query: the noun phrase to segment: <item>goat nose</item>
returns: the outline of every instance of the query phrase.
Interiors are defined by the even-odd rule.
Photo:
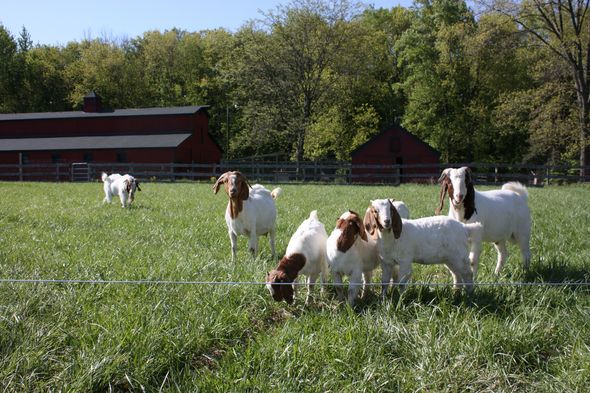
[[[457,201],[460,202],[462,201],[464,197],[463,194],[458,194],[457,197]]]
[[[384,221],[384,225],[385,227],[389,227],[391,223],[391,220],[389,219],[385,219]]]

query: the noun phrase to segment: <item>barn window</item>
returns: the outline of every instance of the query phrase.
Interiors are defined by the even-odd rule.
[[[126,151],[117,151],[116,156],[116,161],[120,163],[124,163],[127,162],[127,156]]]
[[[88,151],[86,152],[84,152],[83,159],[84,162],[92,162],[93,160],[93,156],[92,152]]]
[[[51,157],[52,164],[53,163],[59,163],[61,158],[59,153],[57,152],[52,152]]]
[[[401,151],[401,142],[399,137],[395,136],[392,136],[390,140],[390,152],[393,153],[397,153]]]
[[[30,163],[29,154],[28,152],[22,152],[21,155],[21,164],[28,164]]]

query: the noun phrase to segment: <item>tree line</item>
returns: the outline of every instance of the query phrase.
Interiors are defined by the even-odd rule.
[[[590,25],[586,16],[588,1],[535,0],[467,4],[461,0],[417,0],[412,7],[375,8],[347,0],[297,0],[260,14],[260,19],[249,21],[234,32],[221,29],[192,32],[182,30],[148,31],[135,38],[93,38],[58,46],[34,44],[25,26],[15,35],[0,24],[0,113],[79,110],[86,92],[95,91],[103,97],[103,104],[113,108],[195,105],[210,105],[210,130],[230,158],[278,153],[291,160],[349,159],[352,151],[389,125],[400,124],[441,152],[442,162],[488,162],[586,165],[590,86],[587,79]]]

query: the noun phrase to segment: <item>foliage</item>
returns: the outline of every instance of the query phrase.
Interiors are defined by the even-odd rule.
[[[578,64],[584,69],[587,28],[580,28],[584,13],[574,13],[573,18],[563,18],[562,35],[549,30],[544,15],[567,16],[568,7],[584,11],[581,3],[534,7],[539,2],[494,2],[488,8],[470,9],[484,2],[469,3],[452,0],[419,0],[410,8],[377,9],[349,0],[296,0],[271,10],[263,11],[259,20],[249,21],[234,33],[222,29],[194,32],[181,30],[149,31],[130,39],[88,39],[63,46],[33,45],[33,38],[24,27],[16,38],[0,24],[0,113],[77,110],[86,92],[97,91],[111,108],[195,105],[210,105],[210,130],[230,158],[277,153],[293,159],[349,159],[351,151],[383,128],[400,124],[441,152],[443,161],[575,163],[586,145],[587,116],[590,100],[584,99],[586,76],[580,74]],[[512,3],[511,13],[497,11]]]
[[[390,391],[584,391],[590,379],[590,298],[587,288],[571,286],[477,287],[472,300],[454,294],[450,288],[414,285],[402,297],[395,290],[386,300],[380,300],[374,287],[355,309],[337,301],[331,287],[322,294],[315,288],[313,304],[304,307],[305,290],[299,291],[294,306],[274,302],[263,285],[20,283],[0,282],[0,378],[4,390],[13,392],[88,391]],[[261,257],[252,262],[243,236],[238,242],[238,260],[233,264],[223,216],[227,198],[211,193],[211,184],[166,184],[144,183],[132,209],[121,209],[117,203],[102,205],[102,185],[96,183],[0,183],[0,191],[8,203],[0,205],[0,279],[144,280],[175,281],[262,282],[266,271],[274,267],[267,242],[261,239]],[[581,186],[529,189],[533,222],[531,271],[522,272],[517,247],[510,246],[511,255],[499,278],[493,276],[496,254],[491,244],[484,247],[477,281],[503,283],[526,281],[533,283],[590,282],[589,209],[570,209],[587,203],[590,188]],[[414,218],[432,214],[439,188],[421,185],[377,186],[281,185],[283,192],[278,200],[277,250],[280,256],[300,222],[315,208],[329,232],[344,209],[363,210],[371,199],[387,196],[406,201]],[[445,267],[415,265],[414,282],[452,283]]]

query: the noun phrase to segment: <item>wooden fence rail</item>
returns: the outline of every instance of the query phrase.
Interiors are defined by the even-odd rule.
[[[479,184],[494,184],[517,180],[525,184],[537,186],[590,181],[590,167],[585,167],[586,176],[580,177],[580,167],[476,163],[396,165],[353,165],[347,162],[304,162],[300,163],[288,162],[233,162],[229,161],[216,164],[183,164],[97,163],[0,165],[0,180],[17,181],[97,181],[103,171],[109,173],[129,173],[144,181],[170,182],[181,181],[208,181],[229,170],[240,170],[252,181],[269,183],[314,182],[344,184],[369,184],[436,183],[442,170],[447,167],[457,167],[466,165],[471,167]]]

